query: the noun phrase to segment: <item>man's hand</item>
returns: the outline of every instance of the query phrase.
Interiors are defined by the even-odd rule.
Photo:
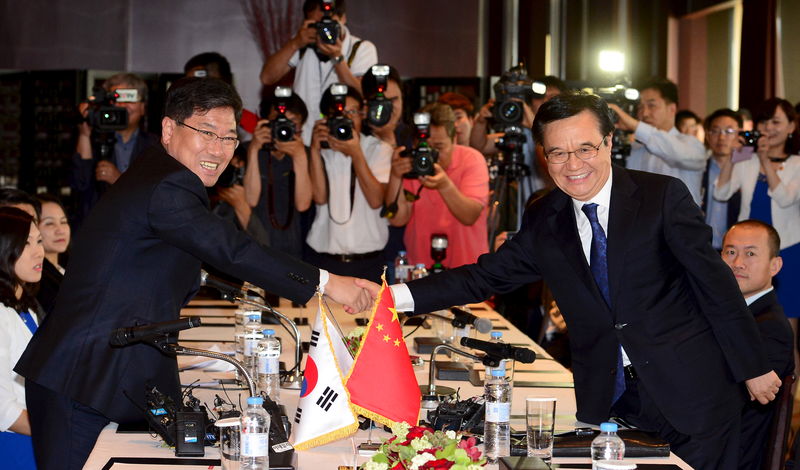
[[[294,159],[306,157],[306,150],[299,133],[295,133],[294,138],[291,140],[286,142],[280,141],[275,141],[275,149],[289,156]]]
[[[241,207],[249,207],[246,200],[244,187],[239,184],[235,184],[230,187],[226,188],[217,187],[217,191],[221,199],[234,208]]]
[[[271,129],[269,125],[270,120],[262,119],[257,122],[255,130],[250,144],[249,149],[255,149],[256,152],[260,150],[265,144],[269,144],[272,140]]]
[[[475,117],[475,121],[482,124],[486,124],[486,121],[492,117],[492,107],[494,106],[495,100],[492,98],[487,101],[480,109],[476,118]]]
[[[535,120],[535,114],[532,109],[528,104],[523,101],[523,113],[522,126],[528,129],[532,129],[534,118]]]
[[[615,124],[618,129],[625,131],[635,132],[637,127],[638,127],[639,121],[621,109],[618,105],[609,102],[608,106],[612,110],[617,114],[618,118],[617,122]]]
[[[447,188],[453,184],[452,181],[447,174],[437,162],[434,165],[435,174],[422,176],[419,179],[421,184],[426,188],[440,190]]]
[[[360,285],[359,282],[374,284],[362,279],[355,278],[347,276],[339,276],[329,272],[329,279],[325,287],[325,295],[335,302],[342,304],[347,312],[352,314],[363,311],[371,307],[373,303],[373,299],[377,296],[377,290],[375,296],[371,295],[371,292]]]
[[[315,27],[311,27],[311,24],[315,22],[312,20],[305,20],[295,35],[292,39],[297,49],[300,49],[316,42],[317,34],[317,30]]]
[[[381,285],[365,279],[356,279],[355,282],[356,285],[364,289],[370,295],[372,299],[376,299],[380,291]]]
[[[391,162],[391,175],[396,178],[402,179],[405,174],[411,171],[412,167],[412,159],[400,154],[405,150],[406,146],[399,146],[394,150]]]
[[[328,142],[329,138],[329,132],[327,126],[327,121],[324,119],[315,122],[312,132],[311,149],[319,151],[321,148],[321,142]]]
[[[344,141],[334,138],[329,138],[328,141],[330,148],[352,158],[363,153],[360,144],[360,134],[353,129],[353,135],[351,139]]]
[[[102,181],[110,184],[114,184],[121,175],[121,173],[115,165],[109,161],[104,160],[99,162],[96,167],[96,172],[95,172],[97,181]]]
[[[322,54],[326,55],[332,59],[337,57],[342,56],[342,38],[340,33],[335,44],[330,44],[322,43],[317,37],[317,48]]]
[[[751,401],[754,400],[758,400],[763,406],[775,399],[782,383],[782,381],[774,371],[770,371],[764,375],[746,380],[745,383],[749,393]]]

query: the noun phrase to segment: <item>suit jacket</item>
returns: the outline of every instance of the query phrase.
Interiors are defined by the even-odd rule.
[[[608,227],[608,263],[611,306],[606,305],[592,275],[581,246],[571,197],[556,188],[525,212],[520,232],[493,254],[481,256],[478,263],[409,283],[416,310],[424,313],[445,306],[486,299],[491,293],[508,291],[520,285],[543,278],[553,292],[569,328],[578,418],[587,423],[601,423],[609,418],[619,345],[623,345],[640,377],[640,381],[668,421],[681,433],[692,434],[712,428],[740,412],[745,391],[739,382],[768,372],[754,319],[749,313],[730,269],[710,245],[711,232],[685,185],[675,178],[614,167]]]
[[[53,311],[55,305],[55,301],[62,281],[64,277],[54,265],[45,258],[43,262],[42,275],[39,285],[39,289],[36,295],[37,300],[41,306],[40,321],[48,314]]]
[[[116,328],[178,319],[180,308],[194,295],[199,285],[201,260],[225,272],[301,303],[309,301],[318,283],[319,270],[282,253],[263,248],[228,221],[224,221],[210,212],[206,189],[199,178],[158,146],[139,157],[100,201],[76,237],[69,266],[53,311],[39,329],[15,369],[26,378],[99,411],[114,421],[141,420],[141,413],[124,394],[141,404],[146,382],[155,385],[164,393],[176,395],[179,391],[176,361],[146,343],[117,348],[109,346],[109,334]]]
[[[764,344],[770,367],[782,378],[794,372],[794,360],[793,356],[794,338],[793,332],[774,290],[756,300],[749,307],[757,323],[758,329]],[[764,406],[754,401],[749,401],[744,408],[742,415],[740,446],[741,450],[739,464],[739,469],[760,469],[766,447],[775,408],[775,401]]]

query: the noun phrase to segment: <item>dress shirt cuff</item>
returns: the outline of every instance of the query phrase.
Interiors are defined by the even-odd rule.
[[[16,421],[25,409],[21,404],[14,400],[12,401],[8,401],[4,404],[5,406],[0,416],[0,432],[7,432]]]
[[[327,284],[329,280],[329,273],[328,271],[323,269],[319,269],[319,280],[318,289],[321,295],[325,293],[325,287]]]
[[[657,130],[655,127],[640,120],[634,133],[634,136],[636,140],[644,144],[647,144],[651,137]]]
[[[391,290],[395,303],[395,310],[403,312],[414,312],[414,300],[408,287],[405,283],[401,283],[389,286]]]

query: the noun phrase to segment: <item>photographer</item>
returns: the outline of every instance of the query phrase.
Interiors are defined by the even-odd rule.
[[[438,152],[438,162],[433,165],[435,173],[412,179],[403,177],[412,170],[413,159],[402,155],[403,147],[396,149],[392,159],[392,169],[387,192],[386,206],[397,204],[396,215],[389,220],[392,226],[407,225],[404,240],[411,264],[422,263],[431,266],[433,262],[430,252],[432,234],[445,234],[448,238],[448,254],[442,265],[448,268],[474,263],[481,254],[488,252],[486,211],[489,195],[488,172],[484,157],[475,149],[455,144],[455,115],[449,106],[437,103],[426,106],[421,112],[430,113],[430,146]],[[410,202],[401,192],[416,197],[414,202]]]
[[[441,95],[437,101],[451,107],[455,115],[456,143],[463,146],[468,146],[474,122],[474,107],[472,101],[462,94],[454,92],[448,92]]]
[[[630,169],[646,171],[675,177],[682,180],[689,190],[695,202],[701,205],[701,180],[707,157],[701,142],[691,135],[681,134],[675,126],[675,117],[677,108],[678,92],[677,85],[666,79],[654,79],[647,83],[640,91],[639,119],[632,117],[615,104],[609,103],[609,108],[617,114],[618,118],[616,125],[619,130],[633,132],[636,140],[631,147],[631,152],[626,165]]]
[[[260,120],[246,150],[247,168],[244,174],[244,194],[247,204],[266,231],[268,245],[297,257],[302,257],[304,234],[300,214],[310,209],[312,198],[308,151],[302,142],[301,130],[308,116],[307,108],[301,99],[294,94],[284,98],[272,97],[263,101],[261,114],[268,118]],[[274,138],[273,125],[276,121],[280,125],[289,125],[295,133],[289,141]],[[279,120],[278,103],[285,107],[284,118]]]
[[[146,111],[147,85],[139,76],[129,73],[119,73],[108,78],[103,85],[104,90],[111,93],[121,90],[136,90],[136,99],[129,98],[126,102],[118,101],[113,105],[125,109],[128,117],[127,125],[124,129],[114,132],[114,141],[113,150],[105,160],[102,155],[96,155],[96,138],[100,138],[98,129],[92,129],[88,122],[82,122],[79,126],[79,135],[75,154],[73,158],[72,189],[80,204],[75,215],[76,221],[82,221],[109,185],[114,184],[120,176],[142,152],[151,146],[158,145],[158,138],[145,131],[143,119]],[[85,119],[90,111],[89,102],[84,102],[79,105],[79,111]]]
[[[353,273],[370,280],[379,281],[383,264],[382,251],[388,241],[388,227],[386,221],[380,214],[391,167],[392,147],[373,136],[362,135],[363,99],[357,90],[337,84],[333,86],[336,95],[330,89],[324,92],[319,108],[325,110],[327,119],[316,121],[313,130],[311,149],[311,174],[313,199],[316,204],[316,214],[306,241],[313,251],[310,255],[310,261],[334,273]],[[350,137],[343,140],[336,137]]]
[[[411,127],[402,121],[404,100],[403,102],[402,81],[397,68],[387,64],[388,72],[384,79],[385,83],[385,89],[382,94],[385,100],[391,103],[392,112],[385,125],[377,126],[368,117],[367,122],[369,133],[395,148],[401,145],[410,146],[413,138]],[[379,78],[373,73],[373,69],[382,66],[376,65],[367,70],[361,80],[363,95],[367,102],[368,108],[378,94]]]
[[[316,118],[320,113],[319,103],[323,93],[334,83],[343,83],[361,93],[360,77],[377,61],[377,51],[373,43],[353,36],[346,26],[347,19],[344,0],[329,1],[315,0],[305,0],[303,6],[305,20],[294,37],[285,44],[274,54],[266,59],[260,74],[262,84],[273,85],[286,75],[290,69],[295,68],[294,91],[308,106],[310,116]],[[330,19],[338,23],[339,32],[333,45],[321,41],[317,26],[323,19],[325,7],[331,7]],[[309,146],[315,120],[310,119],[303,128],[303,139],[305,144]]]

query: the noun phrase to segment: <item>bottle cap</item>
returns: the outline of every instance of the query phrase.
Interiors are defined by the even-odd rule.
[[[615,432],[615,434],[618,430],[618,425],[615,423],[605,422],[600,424],[600,430],[603,432]]]
[[[502,332],[498,331],[492,331],[490,335],[492,339],[497,339],[502,338],[503,334]]]
[[[494,377],[504,377],[505,375],[505,369],[501,368],[492,368],[491,371],[491,376]]]
[[[421,269],[423,269],[427,266],[423,263],[418,263],[416,266],[416,268]]]
[[[257,406],[263,405],[263,398],[259,396],[252,396],[247,399],[247,404],[250,405],[259,405]]]
[[[408,253],[404,250],[399,250],[398,252],[398,256],[406,256],[407,254]]]
[[[263,334],[266,335],[273,335],[275,334],[275,330],[273,329],[265,329],[264,331],[263,329]]]

